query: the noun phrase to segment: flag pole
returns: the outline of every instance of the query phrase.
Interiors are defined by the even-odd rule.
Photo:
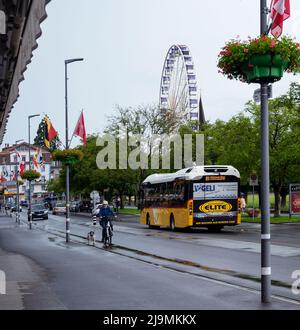
[[[269,15],[268,20],[268,25],[269,27],[270,22],[272,9],[274,0],[272,0],[270,6],[269,10],[268,11]],[[272,21],[271,25],[271,27],[273,23]],[[268,27],[268,32],[270,31]]]
[[[270,31],[272,27],[272,26],[274,23],[278,15],[278,11],[277,10],[273,20],[272,21],[268,27],[267,32],[268,35]]]

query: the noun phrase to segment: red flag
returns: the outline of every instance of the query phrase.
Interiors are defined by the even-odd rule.
[[[283,26],[283,21],[290,17],[290,1],[288,0],[274,0],[273,5],[271,9],[271,16],[272,22],[271,29],[271,33],[274,37],[278,37],[282,34]]]
[[[79,118],[73,134],[82,138],[83,140],[84,145],[86,145],[86,132],[83,113],[82,111],[81,114]]]
[[[25,163],[22,161],[19,166],[19,171],[20,175],[22,175],[25,169]]]
[[[21,155],[17,152],[19,151],[15,150],[16,155],[17,155],[19,166],[19,174],[22,175],[25,169],[25,163],[26,162],[22,161]]]

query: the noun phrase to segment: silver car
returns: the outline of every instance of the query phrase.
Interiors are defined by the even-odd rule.
[[[64,203],[57,203],[53,208],[53,212],[52,210],[53,215],[55,215],[61,213],[66,214],[66,204]]]

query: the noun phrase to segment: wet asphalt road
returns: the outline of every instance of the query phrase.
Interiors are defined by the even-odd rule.
[[[290,270],[300,268],[300,253],[297,246],[297,234],[299,227],[295,225],[279,225],[272,230],[276,244],[272,258],[273,277],[281,283],[273,288],[274,297],[271,305],[262,306],[260,302],[258,277],[260,268],[259,241],[259,227],[255,225],[245,225],[227,229],[221,234],[212,234],[203,230],[171,232],[163,229],[157,230],[150,230],[138,224],[136,217],[125,216],[115,223],[114,247],[106,251],[98,241],[95,248],[87,246],[85,236],[92,227],[90,217],[72,216],[71,223],[72,244],[66,245],[64,241],[65,220],[63,216],[50,215],[49,220],[34,222],[34,229],[30,231],[25,221],[21,226],[16,226],[13,219],[0,218],[0,248],[15,254],[20,254],[26,258],[34,278],[29,277],[23,298],[23,308],[30,309],[165,309],[259,309],[263,308],[300,309],[300,305],[277,297],[282,296],[295,300],[300,298],[291,294],[291,290],[287,286],[291,284]]]

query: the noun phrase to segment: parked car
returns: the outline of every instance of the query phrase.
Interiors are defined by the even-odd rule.
[[[44,199],[44,203],[48,205],[47,206],[49,210],[53,210],[53,208],[57,202],[57,197],[47,197]]]
[[[73,212],[79,212],[80,210],[81,202],[79,201],[73,201],[72,203],[71,201],[70,207],[70,211]]]
[[[54,216],[55,215],[61,213],[66,214],[66,204],[64,203],[57,203],[53,208],[52,212]]]
[[[90,201],[82,201],[80,204],[80,212],[87,212],[91,213],[93,208],[93,207]]]
[[[33,204],[31,208],[32,210],[32,219],[40,218],[47,219],[48,219],[48,210],[45,206],[44,204]]]
[[[20,205],[24,207],[28,207],[28,201],[26,200],[21,200],[20,203]]]
[[[16,212],[17,210],[17,204],[13,204],[10,209],[11,211],[12,212]],[[19,212],[22,212],[22,208],[20,204],[19,208]]]
[[[10,210],[14,205],[15,204],[11,201],[7,201],[5,204],[5,210]]]

